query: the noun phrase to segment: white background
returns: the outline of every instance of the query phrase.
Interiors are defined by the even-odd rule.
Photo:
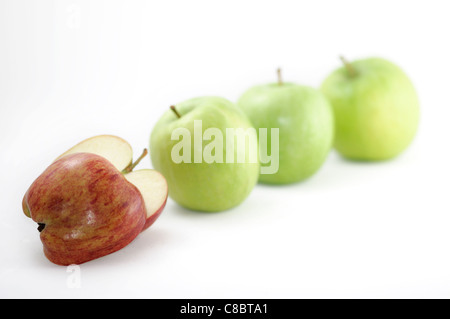
[[[450,216],[449,189],[450,85],[449,6],[448,1],[174,1],[32,1],[0,0],[0,175],[1,179],[0,258],[0,297],[80,298],[107,297],[173,298],[450,298]],[[195,96],[218,95],[234,101],[251,85],[276,81],[276,67],[282,67],[285,80],[317,87],[330,71],[339,66],[340,53],[351,59],[379,56],[389,59],[401,66],[411,77],[420,95],[422,110],[420,130],[412,146],[396,160],[382,163],[357,163],[345,161],[333,152],[321,170],[307,182],[283,187],[257,186],[244,203],[233,210],[214,214],[190,212],[169,201],[163,214],[152,227],[121,251],[80,266],[80,288],[70,288],[71,274],[67,268],[50,263],[44,256],[36,224],[24,216],[21,209],[22,198],[29,185],[59,154],[83,139],[99,134],[115,134],[128,140],[135,150],[135,158],[146,146],[153,126],[170,105]],[[151,167],[148,157],[138,168]]]

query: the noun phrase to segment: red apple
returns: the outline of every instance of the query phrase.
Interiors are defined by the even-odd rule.
[[[31,186],[24,197],[23,204],[24,213],[38,223],[45,254],[50,261],[61,265],[80,264],[114,252],[126,246],[142,231],[149,227],[161,213],[166,203],[168,191],[164,176],[153,170],[131,171],[146,153],[133,164],[131,147],[122,139],[112,136],[103,135],[86,140],[63,154],[42,173]]]

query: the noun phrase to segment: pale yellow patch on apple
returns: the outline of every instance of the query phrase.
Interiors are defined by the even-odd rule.
[[[149,169],[144,169],[125,174],[125,178],[131,183],[137,187],[143,197],[147,213],[147,220],[160,211],[165,204],[167,200],[168,192],[168,185],[166,180],[161,173],[155,170]]]
[[[111,135],[99,135],[87,139],[79,143],[64,153],[55,160],[57,160],[67,155],[77,153],[92,153],[101,156],[105,158],[116,167],[119,171],[123,171],[127,166],[131,164],[133,157],[133,153],[132,148],[128,142],[119,137]]]

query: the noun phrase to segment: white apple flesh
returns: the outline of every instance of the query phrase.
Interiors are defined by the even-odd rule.
[[[57,160],[69,154],[82,153],[92,153],[101,156],[105,158],[116,167],[119,171],[123,171],[126,167],[130,165],[132,161],[133,153],[132,148],[128,142],[119,137],[111,135],[99,135],[87,139],[79,143],[58,157]]]
[[[155,170],[147,169],[132,172],[125,175],[125,178],[131,183],[137,187],[143,197],[146,209],[146,222],[142,230],[144,230],[150,227],[159,216],[163,210],[167,201],[168,195],[168,185],[166,180],[161,173]]]

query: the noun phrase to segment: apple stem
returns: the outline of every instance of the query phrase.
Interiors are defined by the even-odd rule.
[[[123,173],[129,173],[133,171],[133,170],[139,163],[148,153],[148,150],[146,149],[144,149],[143,152],[139,158],[133,163],[126,167],[123,171]]]
[[[340,55],[340,59],[344,65],[348,72],[350,76],[351,77],[355,77],[357,74],[354,68],[351,64],[345,57],[341,56]]]
[[[282,77],[281,68],[279,68],[277,69],[278,85],[282,85],[283,84]]]
[[[181,118],[181,116],[177,110],[176,109],[174,105],[171,105],[170,108],[175,114],[178,118]]]

